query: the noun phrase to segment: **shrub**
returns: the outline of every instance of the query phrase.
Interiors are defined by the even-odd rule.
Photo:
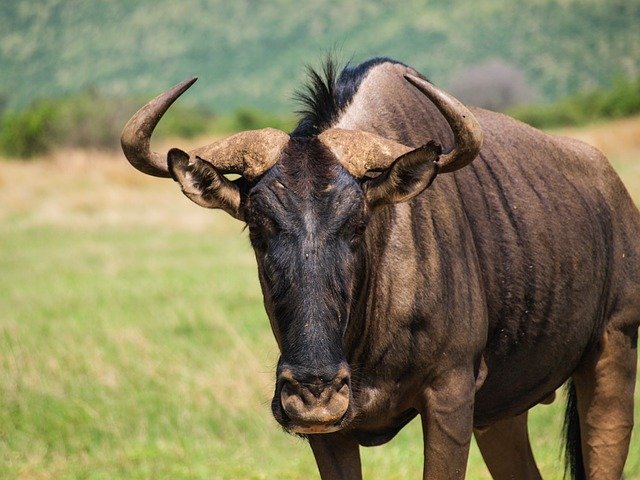
[[[577,126],[603,119],[615,119],[640,113],[640,77],[631,80],[619,77],[614,80],[612,87],[608,89],[595,89],[578,93],[552,104],[544,105],[530,105],[513,108],[508,112],[513,116],[533,126],[540,128],[551,128],[568,125]]]
[[[33,104],[28,110],[20,113],[8,112],[3,115],[0,130],[0,147],[4,153],[10,156],[27,158],[48,151],[55,143],[56,134],[55,123],[55,108],[50,102],[42,101]]]
[[[122,128],[132,113],[131,106],[144,103],[136,100],[112,98],[103,95],[94,90],[87,90],[77,94],[57,99],[43,100],[32,103],[28,108],[19,112],[5,112],[0,123],[0,149],[5,154],[13,157],[26,158],[45,153],[55,147],[87,147],[103,149],[117,149]],[[157,128],[157,137],[170,136],[191,137],[205,132],[210,126],[213,116],[210,112],[178,105],[171,109]]]

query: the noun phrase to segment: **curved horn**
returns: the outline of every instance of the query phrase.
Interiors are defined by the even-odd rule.
[[[150,150],[150,142],[151,136],[157,124],[172,103],[196,81],[197,76],[182,82],[152,100],[135,113],[125,126],[121,138],[121,145],[124,153],[129,162],[137,169],[147,174],[160,177],[170,177],[167,168],[167,157]]]
[[[207,161],[223,173],[237,173],[251,180],[263,173],[277,161],[283,148],[289,140],[289,136],[280,130],[269,128],[242,132],[212,144],[197,148],[187,153],[192,157],[198,156]],[[124,128],[121,139],[122,148],[126,157],[133,166],[144,173],[160,177],[170,177],[167,164],[167,156],[150,150],[151,136],[160,119],[177,98],[189,88],[198,79],[195,77],[184,81],[152,100],[133,115]]]
[[[454,146],[451,151],[441,156],[439,161],[441,173],[451,172],[469,164],[478,154],[483,142],[483,135],[481,127],[475,117],[465,106],[452,96],[439,89],[429,82],[416,76],[405,74],[404,78],[430,99],[442,114],[448,123],[454,135]]]
[[[361,178],[369,171],[380,171],[386,169],[398,158],[413,149],[404,145],[368,132],[331,128],[321,133],[317,138],[328,147],[346,169],[355,177]],[[471,162],[478,154],[482,145],[483,137],[481,127],[471,112],[456,99],[421,78],[410,75],[404,75],[406,79],[431,100],[447,121],[454,135],[454,146],[451,151],[440,156],[438,161],[440,173],[446,173],[459,169]]]

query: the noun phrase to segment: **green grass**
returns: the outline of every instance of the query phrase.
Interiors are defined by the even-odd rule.
[[[9,225],[0,228],[0,478],[105,479],[252,479],[270,478],[301,479],[316,475],[311,452],[302,440],[284,434],[271,418],[269,406],[277,350],[262,307],[252,254],[244,234],[213,226],[205,235],[150,228],[66,229],[54,226],[18,227]],[[422,443],[419,425],[416,421],[387,446],[362,451],[366,478],[404,479],[420,477]],[[560,478],[559,444],[562,401],[535,409],[531,423],[533,444],[541,467],[549,478]],[[470,459],[469,478],[488,478],[476,449]],[[640,477],[637,433],[627,478]]]
[[[279,433],[269,416],[268,387],[276,352],[262,310],[252,257],[243,238],[208,238],[179,233],[144,230],[124,231],[64,231],[55,227],[2,231],[0,326],[0,478],[208,478],[262,478],[265,466],[282,463],[283,472],[300,472],[295,459],[288,465],[278,461],[279,455],[291,450],[289,438]]]

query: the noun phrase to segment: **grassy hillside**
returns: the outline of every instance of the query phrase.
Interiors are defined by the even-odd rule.
[[[56,155],[27,163],[3,161],[0,170],[0,430],[0,478],[27,480],[142,480],[297,479],[318,478],[310,450],[302,440],[284,434],[272,418],[269,409],[277,350],[262,304],[253,255],[240,223],[221,212],[202,209],[189,202],[171,180],[147,177],[134,170],[123,158],[89,151],[60,151]],[[591,141],[609,156],[636,202],[640,202],[640,117],[562,133]],[[413,422],[386,446],[363,450],[364,478],[396,480],[421,477],[422,443],[419,422]],[[553,405],[536,407],[530,417],[532,445],[544,478],[561,479],[560,440],[563,401],[560,397]],[[640,479],[640,410],[636,408],[636,424],[625,479]],[[490,479],[475,446],[470,457],[467,479]],[[640,380],[636,390],[636,405],[640,407]]]
[[[114,0],[99,2],[87,0],[13,0],[0,3],[0,91],[10,108],[26,106],[32,99],[77,91],[92,86],[114,95],[157,92],[192,74],[203,78],[185,100],[204,103],[220,112],[246,105],[280,112],[292,109],[291,94],[304,77],[303,64],[315,64],[331,47],[336,47],[344,59],[360,60],[375,55],[391,56],[412,64],[446,87],[465,75],[467,68],[498,58],[523,72],[526,80],[542,99],[554,99],[577,89],[608,84],[616,74],[635,76],[640,72],[640,0],[535,0],[524,2],[493,0],[466,2],[408,0],[403,2],[354,0],[346,1],[315,0],[306,2],[283,0],[269,2],[210,0],[137,0]]]

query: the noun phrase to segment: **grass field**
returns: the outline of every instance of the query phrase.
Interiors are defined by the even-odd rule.
[[[0,162],[0,479],[295,479],[318,478],[309,447],[301,440],[282,433],[271,416],[269,407],[277,349],[264,313],[251,250],[241,225],[221,212],[206,211],[190,203],[172,182],[139,175],[123,160],[92,152],[59,152],[52,158],[26,163]],[[640,118],[565,133],[589,140],[608,153],[636,199],[640,202]],[[420,478],[423,446],[419,427],[415,421],[387,446],[363,450],[364,474],[369,479]],[[531,435],[535,453],[546,479],[561,479],[560,430],[563,402],[561,398],[552,405],[535,408],[531,416]],[[635,429],[626,479],[640,479],[640,428]],[[469,462],[468,479],[490,478],[475,446]]]

